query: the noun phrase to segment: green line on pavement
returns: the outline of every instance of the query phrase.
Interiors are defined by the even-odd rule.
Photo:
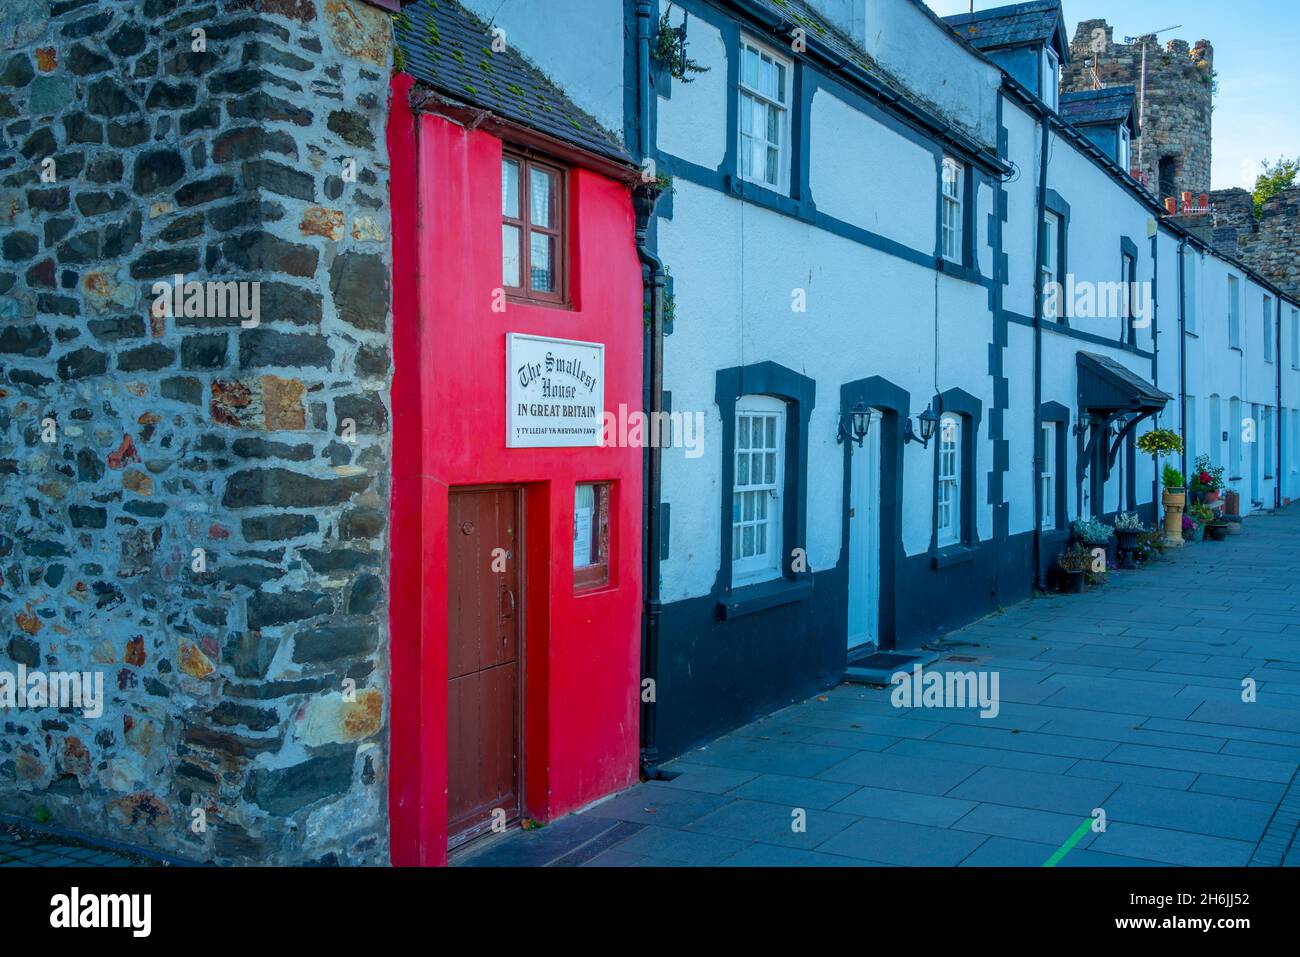
[[[1090,817],[1085,819],[1067,841],[1044,862],[1043,867],[1054,867],[1083,837],[1091,828],[1094,819]]]

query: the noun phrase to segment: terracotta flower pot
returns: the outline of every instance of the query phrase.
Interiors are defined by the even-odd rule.
[[[1211,524],[1206,527],[1206,532],[1210,540],[1218,542],[1224,541],[1228,533],[1228,528],[1226,523],[1221,524]]]
[[[1162,504],[1167,508],[1176,507],[1180,510],[1186,505],[1186,490],[1183,488],[1166,488],[1162,495]]]

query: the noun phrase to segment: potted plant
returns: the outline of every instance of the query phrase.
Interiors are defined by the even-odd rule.
[[[1072,525],[1074,542],[1082,545],[1086,551],[1095,556],[1099,553],[1108,560],[1111,552],[1111,541],[1113,537],[1113,528],[1097,519],[1087,518],[1082,518],[1075,521]]]
[[[1145,562],[1162,554],[1165,547],[1163,536],[1159,528],[1153,528],[1140,534],[1137,548],[1136,557]]]
[[[1185,478],[1181,472],[1169,463],[1163,467],[1162,478],[1163,490],[1162,503],[1166,509],[1164,526],[1165,530],[1165,539],[1167,547],[1179,547],[1183,544],[1182,533],[1182,515],[1186,500],[1186,487]]]
[[[1185,514],[1185,519],[1189,517],[1195,524],[1193,540],[1198,541],[1204,540],[1206,527],[1215,519],[1216,511],[1207,504],[1203,502],[1191,505],[1189,509],[1190,516]]]
[[[1195,463],[1196,473],[1191,487],[1198,492],[1200,501],[1208,505],[1212,505],[1219,501],[1224,486],[1223,475],[1225,469],[1221,466],[1213,466],[1209,455],[1204,453],[1196,457]]]
[[[1081,547],[1077,545],[1072,548],[1062,552],[1057,561],[1057,565],[1060,573],[1060,588],[1063,593],[1074,594],[1080,594],[1084,592],[1085,575],[1091,564],[1091,556]]]
[[[1085,546],[1105,547],[1109,542],[1114,530],[1110,526],[1096,519],[1086,518],[1076,519],[1072,526],[1076,539]]]
[[[1220,542],[1224,541],[1228,533],[1228,521],[1222,516],[1216,514],[1214,518],[1206,527],[1206,533],[1209,539],[1213,541]]]
[[[1117,515],[1114,525],[1114,531],[1117,542],[1117,556],[1119,567],[1126,569],[1131,569],[1135,568],[1134,554],[1140,534],[1145,531],[1145,527],[1136,513],[1122,512]]]
[[[1157,428],[1142,435],[1137,441],[1137,448],[1145,454],[1155,457],[1183,452],[1183,441],[1177,433],[1169,429]]]

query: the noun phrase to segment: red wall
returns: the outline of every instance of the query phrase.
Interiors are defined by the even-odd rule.
[[[633,214],[627,186],[584,170],[571,170],[568,178],[571,310],[509,303],[504,312],[493,312],[494,292],[501,284],[501,140],[483,131],[468,131],[441,116],[412,116],[407,105],[408,77],[395,78],[389,133],[394,234],[394,443],[390,612],[392,672],[390,801],[392,857],[395,864],[440,864],[446,861],[447,557],[448,489],[452,486],[525,483],[527,553],[525,815],[546,821],[634,782],[637,774],[641,567],[641,454],[637,448],[506,449],[505,343],[507,331],[605,343],[605,409],[642,408],[642,277],[633,242]],[[571,557],[575,482],[615,482],[611,513],[611,584],[575,597]]]

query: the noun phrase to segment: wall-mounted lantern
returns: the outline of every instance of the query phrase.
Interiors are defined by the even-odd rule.
[[[1086,435],[1092,424],[1092,416],[1087,412],[1081,412],[1075,424],[1072,428],[1073,434],[1077,436]]]
[[[837,433],[837,444],[841,444],[847,439],[861,447],[869,431],[873,415],[863,402],[859,400],[850,412],[840,412]]]
[[[910,417],[905,419],[904,432],[904,442],[916,441],[920,443],[923,448],[928,448],[928,444],[933,436],[942,411],[941,404],[936,409],[936,403],[932,402],[925,411],[918,414],[917,419],[919,427],[919,434],[913,428]]]

